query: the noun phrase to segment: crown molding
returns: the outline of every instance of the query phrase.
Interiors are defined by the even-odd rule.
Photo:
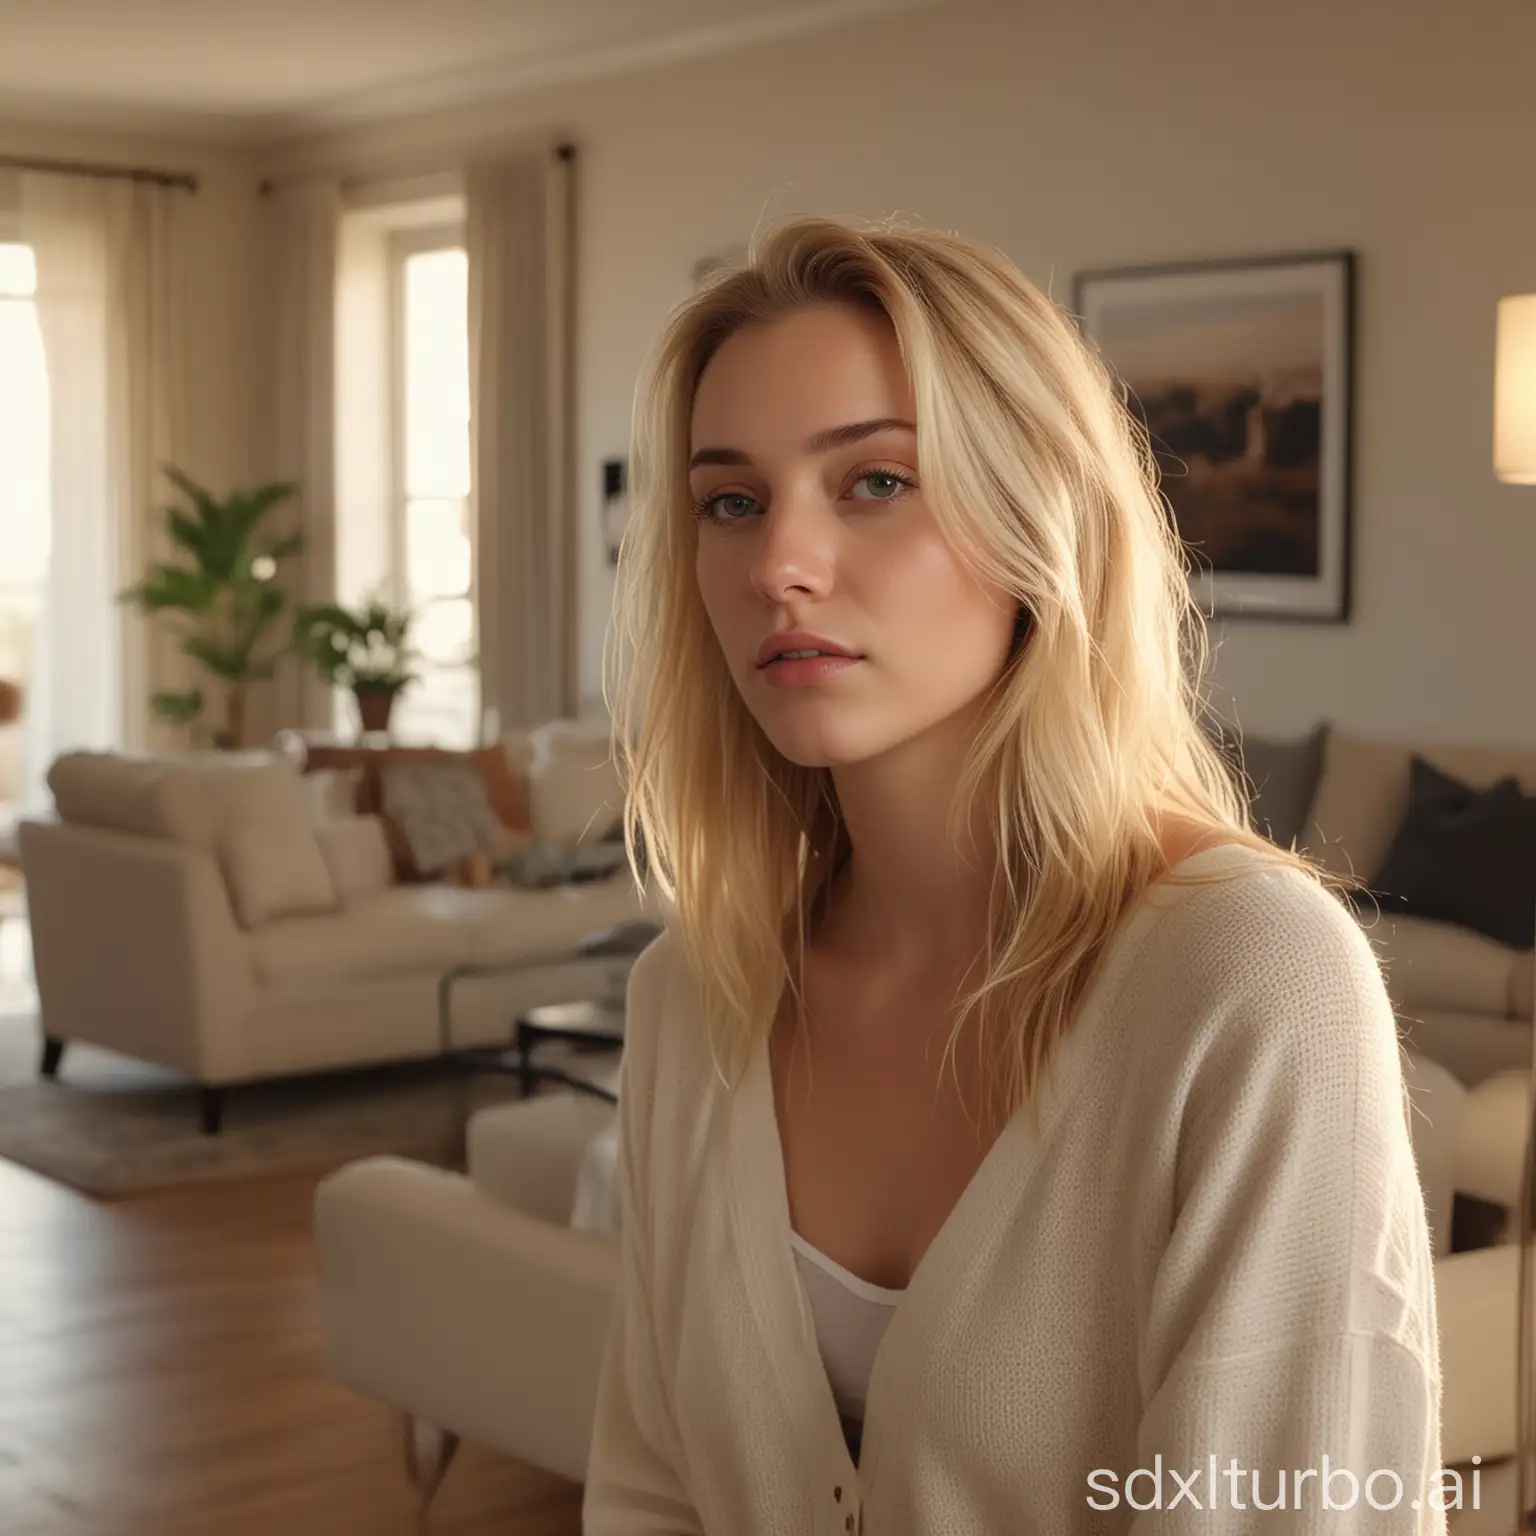
[[[91,98],[43,95],[0,89],[0,135],[7,136],[41,130],[51,133],[118,134],[185,145],[214,145],[242,148],[263,141],[273,121],[250,114],[206,111],[188,107],[172,108]]]
[[[538,91],[666,67],[698,58],[848,26],[867,19],[893,16],[941,5],[948,0],[832,0],[786,12],[676,30],[667,34],[525,58],[509,56],[375,87],[324,102],[294,108],[223,111],[0,90],[0,134],[8,127],[131,134],[138,137],[250,149],[294,144],[348,130],[375,127],[461,108],[483,107]]]
[[[292,141],[343,130],[372,127],[458,108],[483,106],[538,91],[656,69],[702,57],[851,25],[861,20],[930,8],[946,0],[834,0],[827,4],[733,22],[686,28],[669,34],[531,58],[506,57],[370,89],[287,115],[264,126],[264,136]]]

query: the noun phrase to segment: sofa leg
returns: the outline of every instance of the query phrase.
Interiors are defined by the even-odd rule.
[[[56,1079],[67,1042],[61,1039],[44,1035],[40,1067],[40,1073],[43,1078]]]
[[[201,1128],[204,1135],[216,1136],[221,1133],[223,1120],[224,1092],[223,1088],[206,1086],[201,1089],[200,1104]]]
[[[420,1530],[425,1530],[428,1512],[460,1447],[460,1438],[456,1433],[420,1423],[411,1415],[404,1413],[401,1417],[403,1450],[407,1475],[419,1498],[418,1517]],[[423,1439],[431,1442],[431,1450],[423,1456]]]

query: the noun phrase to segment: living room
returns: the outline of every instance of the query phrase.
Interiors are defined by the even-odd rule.
[[[523,1079],[466,1058],[512,1042],[513,1021],[579,998],[600,1018],[622,998],[634,938],[664,915],[629,879],[605,685],[637,381],[669,314],[775,221],[804,213],[909,218],[997,246],[1129,369],[1195,305],[1316,321],[1300,365],[1290,325],[1256,325],[1274,356],[1243,361],[1284,403],[1242,406],[1280,444],[1298,419],[1315,423],[1309,555],[1207,579],[1212,708],[1242,741],[1266,827],[1367,878],[1385,868],[1417,787],[1501,791],[1511,827],[1529,826],[1536,757],[1528,662],[1536,493],[1495,452],[1496,380],[1536,277],[1536,206],[1526,194],[1536,12],[1522,0],[1301,0],[1284,11],[1208,0],[758,0],[661,6],[345,3],[307,9],[65,0],[0,19],[0,1347],[0,1527],[26,1533],[409,1530],[428,1501],[427,1530],[573,1532],[612,1255],[598,1234],[560,1231],[608,1101],[577,1092],[565,1119],[497,1127]],[[1447,1134],[1415,1142],[1437,1245],[1446,1465],[1508,1465],[1516,1440],[1515,1227],[1528,1114],[1532,1001],[1530,867],[1500,882],[1501,914],[1376,930],[1405,1041],[1424,1062],[1418,1116]],[[248,516],[245,566],[217,600],[254,603],[241,656],[209,649],[209,605],[147,582],[195,557],[165,509],[211,526]],[[383,802],[421,789],[408,748],[452,754],[485,827],[473,854],[437,849]],[[1193,519],[1204,448],[1161,421],[1170,498]],[[337,637],[335,604],[362,620],[371,599],[412,620],[408,646],[368,621]],[[606,1055],[554,1041],[547,1070],[606,1073]],[[371,684],[394,702],[388,728],[357,739]],[[1148,329],[1114,331],[1126,303]],[[487,1228],[486,1201],[520,1208]]]

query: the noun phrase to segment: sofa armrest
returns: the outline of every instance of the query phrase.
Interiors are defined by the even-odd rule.
[[[1518,1246],[1511,1244],[1448,1255],[1436,1261],[1434,1268],[1442,1387],[1442,1461],[1448,1465],[1469,1460],[1475,1454],[1487,1462],[1515,1450],[1515,1387],[1518,1278]]]
[[[170,841],[66,824],[24,822],[19,833],[44,1031],[57,1039],[93,1043],[184,1072],[206,1084],[238,1081],[249,1072],[244,1025],[254,1007],[255,983],[249,944],[235,923],[223,879],[211,855]]]
[[[470,1180],[482,1192],[525,1213],[560,1225],[570,1222],[584,1154],[596,1137],[615,1121],[614,1107],[593,1097],[573,1092],[551,1092],[481,1110],[470,1118],[467,1130],[467,1161]]]
[[[478,1191],[465,1177],[393,1157],[371,1157],[332,1173],[316,1188],[315,1223],[323,1349],[331,1371],[348,1386],[436,1426],[571,1479],[584,1477],[608,1318],[618,1281],[618,1242],[532,1218]]]
[[[1530,953],[1515,950],[1481,934],[1450,923],[1414,916],[1379,915],[1368,905],[1361,918],[1364,930],[1383,967],[1385,985],[1397,1009],[1457,1012],[1500,1018],[1515,1018],[1516,968],[1530,963]]]

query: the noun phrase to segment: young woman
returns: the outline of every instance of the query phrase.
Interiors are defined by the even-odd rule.
[[[671,318],[637,420],[635,503],[622,560],[615,742],[631,785],[627,831],[668,906],[668,928],[633,968],[621,1093],[622,1278],[602,1374],[584,1509],[590,1535],[981,1536],[1039,1532],[1443,1529],[1427,1490],[1438,1462],[1438,1367],[1429,1242],[1408,1136],[1395,1025],[1369,941],[1312,865],[1251,832],[1231,773],[1200,727],[1201,626],[1146,449],[1107,372],[1064,316],[999,253],[936,231],[810,218],[785,224]]]

